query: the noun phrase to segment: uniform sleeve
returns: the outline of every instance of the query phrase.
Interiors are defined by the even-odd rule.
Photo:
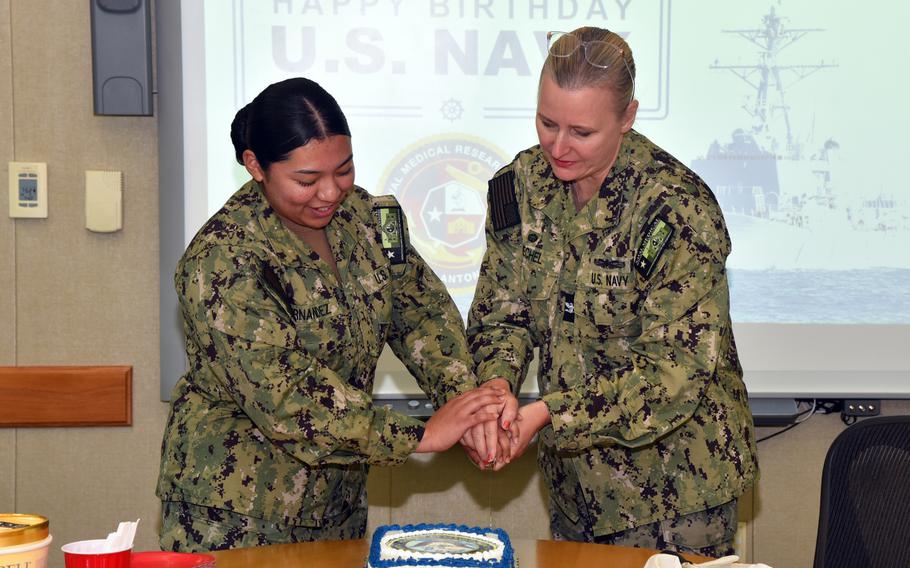
[[[201,258],[196,258],[184,265],[183,284],[179,288],[187,335],[196,339],[206,354],[212,370],[239,408],[274,445],[308,465],[362,463],[381,465],[401,463],[415,450],[423,433],[422,423],[405,415],[372,405],[371,394],[354,388],[321,361],[318,353],[309,352],[298,340],[293,323],[261,284],[257,274],[260,265],[240,254],[217,247]]]
[[[724,264],[728,248],[709,235],[712,245],[688,226],[683,226],[648,282],[649,291],[640,306],[641,334],[630,341],[630,365],[613,370],[610,374],[586,376],[585,386],[572,390],[550,393],[543,397],[550,414],[557,448],[577,451],[594,445],[617,444],[633,448],[650,444],[691,418],[704,394],[709,381],[713,381],[723,339],[729,332],[729,299]]]
[[[413,247],[408,244],[406,269],[394,278],[392,324],[387,341],[393,352],[405,365],[437,409],[449,399],[477,386],[477,382],[468,365],[470,358],[467,346],[462,318],[444,285]]]
[[[491,220],[492,215],[488,214],[486,225],[486,250],[468,320],[468,341],[475,365],[475,372],[480,383],[500,376],[510,382],[513,393],[517,393],[527,373],[528,366],[533,357],[533,346],[536,336],[533,331],[530,305],[524,294],[521,271],[521,230],[519,225],[495,231]]]

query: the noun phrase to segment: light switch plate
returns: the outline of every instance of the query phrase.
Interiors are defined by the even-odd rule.
[[[86,229],[96,232],[113,232],[122,229],[122,173],[118,171],[100,171],[86,170],[85,178]]]
[[[47,218],[48,214],[47,197],[47,167],[45,163],[9,162],[9,216],[16,218]]]

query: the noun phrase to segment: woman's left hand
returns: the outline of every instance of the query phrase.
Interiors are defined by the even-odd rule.
[[[531,441],[540,429],[550,423],[550,417],[548,409],[546,405],[543,401],[538,401],[519,408],[519,415],[517,420],[521,423],[521,427],[519,435],[513,442],[512,453],[512,460],[520,457],[526,450]]]

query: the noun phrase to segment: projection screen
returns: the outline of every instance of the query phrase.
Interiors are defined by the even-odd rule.
[[[446,284],[463,314],[467,314],[483,253],[487,179],[519,151],[536,143],[534,120],[537,84],[548,30],[567,31],[588,23],[621,33],[630,44],[637,64],[636,96],[641,104],[635,127],[706,179],[722,206],[734,245],[728,261],[735,332],[751,396],[910,397],[910,364],[904,350],[910,343],[910,204],[902,174],[910,116],[905,107],[907,47],[899,41],[910,12],[910,4],[873,0],[862,4],[816,0],[678,1],[662,0],[209,0],[181,3],[185,243],[249,176],[233,159],[228,129],[235,112],[268,84],[292,76],[312,77],[337,97],[352,127],[357,183],[375,194],[396,194],[407,214],[412,242]],[[386,351],[380,362],[377,394],[406,395],[419,392],[402,365]],[[526,381],[525,392],[537,391],[533,381]]]

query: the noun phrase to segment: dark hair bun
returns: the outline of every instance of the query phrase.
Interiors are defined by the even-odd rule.
[[[248,149],[247,136],[247,126],[249,115],[249,104],[239,110],[236,114],[231,124],[231,129],[230,134],[232,143],[234,147],[236,160],[239,164],[243,165],[243,160],[242,156],[244,151]]]
[[[237,161],[243,165],[243,152],[249,150],[253,152],[261,168],[266,172],[272,163],[285,160],[294,149],[304,146],[312,139],[323,139],[336,135],[350,136],[350,130],[345,117],[336,100],[315,81],[299,77],[272,84],[256,96],[253,101],[237,112],[231,126],[231,137]]]

